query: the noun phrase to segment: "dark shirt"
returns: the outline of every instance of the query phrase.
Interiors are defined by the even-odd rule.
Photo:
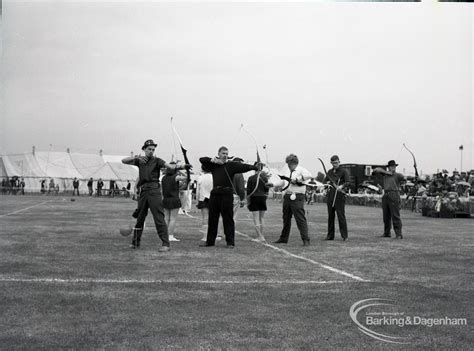
[[[383,175],[383,188],[385,192],[390,191],[400,191],[400,183],[405,181],[405,177],[401,174],[399,173],[395,173],[392,175]]]
[[[336,170],[333,168],[328,171],[326,176],[323,181],[323,183],[331,183],[336,186],[340,186],[341,184],[345,189],[345,187],[349,187],[350,183],[350,177],[348,171],[345,169],[340,167]],[[330,191],[334,191],[334,187],[333,189],[331,186]]]
[[[166,162],[159,158],[152,156],[146,164],[140,164],[138,159],[134,159],[134,165],[139,168],[139,181],[137,186],[139,187],[146,183],[159,183],[160,173],[161,169],[165,166]]]
[[[234,190],[232,180],[234,175],[238,173],[244,173],[253,170],[257,170],[256,166],[251,165],[238,162],[229,161],[223,165],[214,163],[211,162],[211,158],[207,157],[201,157],[200,160],[201,164],[212,173],[213,179],[213,188],[212,193],[227,193],[232,194]]]
[[[93,185],[93,180],[89,180],[87,184],[88,187],[92,187]]]
[[[178,175],[179,174],[175,174],[171,175],[164,175],[161,181],[162,183],[162,190],[163,198],[172,198],[179,199],[179,182],[175,180]]]
[[[265,175],[261,173],[260,178],[257,189],[255,191],[252,195],[252,197],[255,196],[267,196],[268,194],[269,188],[265,185],[268,181],[268,179]],[[257,174],[255,174],[250,177],[249,178],[247,182],[247,195],[252,193],[254,190],[256,185],[257,179]]]
[[[74,188],[78,188],[79,186],[79,182],[80,181],[77,180],[73,181],[73,186]]]

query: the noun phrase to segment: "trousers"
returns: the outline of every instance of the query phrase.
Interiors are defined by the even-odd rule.
[[[207,239],[206,241],[208,245],[214,245],[218,232],[219,217],[222,216],[223,224],[227,245],[235,245],[235,223],[233,217],[233,193],[221,193],[215,194],[211,193],[209,200],[209,209],[208,226]]]
[[[163,205],[162,204],[162,197],[160,189],[156,188],[157,189],[142,189],[138,201],[138,215],[135,227],[139,232],[137,238],[133,238],[139,242],[143,230],[143,226],[148,213],[148,208],[151,211],[159,238],[161,239],[163,246],[169,246],[168,228],[165,221]]]
[[[334,198],[336,191],[332,190],[329,194],[327,201],[328,215],[328,230],[327,239],[334,239],[335,233],[335,221],[336,213],[338,219],[340,234],[341,232],[341,237],[347,239],[348,237],[348,231],[346,218],[345,213],[345,194],[337,193],[335,203]],[[332,205],[334,201],[334,206],[334,208]]]
[[[391,191],[385,193],[382,198],[383,219],[384,223],[384,236],[390,236],[391,227],[393,222],[393,227],[395,232],[397,236],[402,235],[402,222],[400,216],[400,204],[401,202],[399,193],[395,191]]]
[[[296,194],[296,200],[290,200],[290,194],[285,194],[283,200],[283,228],[281,233],[280,240],[287,242],[289,238],[291,227],[291,220],[293,216],[294,216],[302,241],[309,241],[308,228],[307,221],[305,215],[304,205],[305,201],[305,194]]]

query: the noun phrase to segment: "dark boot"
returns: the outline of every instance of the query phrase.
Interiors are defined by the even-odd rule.
[[[140,246],[141,234],[142,236],[143,229],[138,229],[134,228],[133,231],[133,237],[132,242],[130,247],[133,248],[139,248]]]

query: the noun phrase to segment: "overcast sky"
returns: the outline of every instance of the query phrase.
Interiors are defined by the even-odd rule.
[[[472,168],[473,102],[473,7],[468,4],[280,3],[251,3],[67,2],[3,2],[2,20],[2,75],[3,89],[1,153],[30,152],[32,144],[41,150],[66,150],[95,153],[102,148],[105,153],[128,155],[132,150],[138,152],[145,139],[151,138],[158,142],[157,155],[168,160],[175,151],[170,124],[171,115],[193,162],[200,156],[214,155],[221,144],[231,146],[230,154],[255,160],[255,146],[251,137],[239,130],[242,122],[255,137],[260,147],[266,143],[269,161],[283,161],[286,154],[295,153],[300,157],[300,164],[314,173],[321,169],[316,157],[327,159],[337,153],[343,162],[366,163],[384,163],[394,158],[407,173],[413,172],[411,155],[401,147],[404,142],[416,155],[419,168],[426,174],[443,168],[460,169],[460,145],[464,144],[463,169]]]

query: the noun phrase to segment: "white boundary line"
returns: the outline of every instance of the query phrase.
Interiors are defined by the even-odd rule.
[[[54,200],[48,200],[37,204],[27,207],[23,209],[17,210],[6,214],[0,215],[0,218],[8,216],[14,214],[22,212],[37,206],[39,206],[46,203],[53,201]]]
[[[313,260],[305,257],[294,254],[284,249],[282,249],[267,243],[259,242],[261,244],[274,250],[283,253],[288,256],[292,257],[314,264],[333,272],[337,273],[358,281],[365,282],[370,282],[370,281],[347,272],[330,266]],[[243,236],[253,241],[249,235],[243,233],[236,230],[235,233],[239,235]]]
[[[0,276],[0,283],[5,282],[16,283],[49,283],[72,284],[79,284],[83,283],[88,284],[92,283],[103,284],[195,284],[216,285],[220,284],[235,285],[286,285],[313,285],[336,284],[342,284],[348,282],[335,280],[322,281],[306,280],[287,281],[273,280],[248,280],[250,281],[239,280],[235,281],[231,280],[161,280],[153,280],[145,279],[141,280],[133,279],[106,279],[84,278],[62,279],[64,278],[25,278],[3,277]]]
[[[305,257],[294,254],[284,249],[279,248],[270,244],[261,242],[257,242],[258,243],[285,254],[286,255],[311,263],[333,272],[350,278],[362,282],[371,282],[371,281],[360,277],[339,269],[330,266],[313,260]],[[255,242],[250,236],[235,229],[235,233],[244,237],[245,237],[251,241]]]
[[[99,283],[143,283],[147,284],[152,283],[190,283],[213,284],[296,284],[317,284],[342,283],[342,281],[296,281],[292,283],[280,281],[237,281],[191,280],[186,281],[172,280],[118,280],[96,279],[71,279],[49,278],[8,278],[0,277],[0,282],[46,282],[69,283],[90,283],[94,282]],[[299,255],[294,254],[288,251],[266,243],[259,243],[274,250],[283,253],[288,256],[292,257],[317,265],[328,270],[361,282],[370,282],[370,281],[344,271]],[[29,209],[53,201],[49,200],[25,208],[20,210],[14,211],[6,214],[0,215],[0,218],[28,210]],[[251,237],[248,235],[236,230],[235,233],[253,241]],[[189,216],[192,218],[196,219],[196,217]]]

